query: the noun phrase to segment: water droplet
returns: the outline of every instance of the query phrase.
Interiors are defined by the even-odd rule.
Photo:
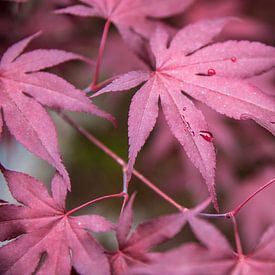
[[[211,68],[211,69],[208,70],[208,75],[215,75],[216,73],[216,71],[215,70]]]
[[[213,141],[213,134],[211,132],[207,131],[200,131],[199,133],[201,137],[205,139],[206,141],[211,142]]]
[[[231,61],[235,63],[237,60],[237,58],[233,56],[232,58],[231,56]]]
[[[186,107],[183,107],[182,110],[185,111],[186,111]]]
[[[194,138],[195,137],[195,133],[192,129],[191,134]]]

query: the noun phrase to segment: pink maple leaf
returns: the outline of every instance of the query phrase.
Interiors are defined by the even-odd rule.
[[[0,248],[0,274],[31,274],[36,271],[39,274],[70,274],[72,265],[79,274],[109,274],[109,263],[103,249],[92,236],[88,231],[101,232],[112,230],[114,226],[102,216],[94,215],[84,215],[76,217],[70,216],[65,210],[65,200],[67,191],[62,178],[58,173],[52,180],[52,198],[48,193],[44,185],[39,181],[23,173],[15,172],[7,170],[1,167],[2,172],[7,181],[10,190],[14,198],[22,205],[16,205],[4,203],[0,205],[0,241],[15,239]]]
[[[228,274],[233,275],[237,274],[244,275],[258,275],[265,274],[270,275],[274,273],[275,265],[275,226],[271,226],[264,234],[258,245],[254,251],[247,255],[240,255],[235,253],[224,236],[211,224],[204,220],[193,217],[190,221],[192,229],[197,237],[204,245],[204,248],[196,244],[185,244],[180,247],[165,253],[160,253],[153,264],[145,266],[136,266],[131,274],[168,274],[175,275],[186,274],[190,275],[203,274],[207,271],[207,274]]]
[[[157,19],[159,19],[173,16],[182,12],[194,1],[192,0],[147,0],[109,0],[105,1],[99,0],[78,0],[87,5],[75,5],[62,9],[56,11],[56,13],[63,14],[70,14],[85,17],[99,17],[104,18],[115,25],[123,38],[133,49],[140,53],[140,47],[143,43],[141,36],[148,38],[150,37],[158,23]]]
[[[263,72],[275,66],[275,49],[260,43],[244,41],[228,41],[207,46],[232,18],[223,18],[214,20],[205,20],[188,26],[177,33],[168,46],[169,40],[168,35],[164,29],[158,28],[150,40],[151,49],[155,57],[155,69],[151,71],[133,71],[119,77],[110,84],[94,95],[94,96],[113,91],[127,90],[140,84],[146,82],[133,97],[130,107],[128,125],[129,146],[128,180],[130,180],[132,169],[137,155],[154,127],[158,113],[158,102],[160,98],[164,114],[172,132],[184,148],[188,156],[201,173],[205,180],[214,202],[215,198],[214,182],[215,158],[214,148],[211,142],[211,138],[202,135],[208,134],[208,127],[203,115],[195,106],[188,96],[190,96],[208,105],[220,113],[236,119],[246,119],[251,118],[275,134],[275,105],[274,100],[264,94],[257,88],[253,86],[243,79]]]
[[[86,5],[76,5],[55,11],[58,13],[63,13],[86,17],[99,17],[104,18],[114,23],[120,32],[123,34],[126,29],[132,29],[136,32],[144,35],[148,37],[156,25],[154,20],[150,20],[149,17],[156,19],[169,17],[180,13],[188,7],[194,0],[187,0],[183,1],[179,0],[170,0],[169,2],[165,0],[109,0],[105,1],[99,0],[78,0]]]
[[[126,207],[120,216],[116,232],[118,244],[118,250],[111,254],[111,258],[110,259],[112,267],[112,272],[117,275],[122,274],[127,274],[129,267],[139,264],[145,264],[150,262],[155,253],[150,252],[154,247],[163,243],[168,240],[172,239],[177,234],[178,234],[187,221],[196,215],[209,204],[209,199],[199,205],[195,208],[181,213],[162,216],[148,220],[138,225],[134,232],[130,233],[133,220],[133,203],[135,196],[133,195],[130,199]]]
[[[2,130],[3,122],[4,121],[12,135],[31,152],[53,165],[66,180],[65,182],[70,189],[69,179],[66,170],[61,161],[59,151],[56,131],[52,121],[47,113],[41,105],[56,109],[66,110],[91,113],[105,118],[114,122],[113,117],[101,110],[91,103],[84,93],[80,91],[63,79],[50,73],[40,71],[40,70],[54,66],[63,62],[75,59],[84,59],[76,54],[59,50],[46,50],[40,49],[21,54],[30,41],[39,34],[35,34],[13,45],[6,51],[2,57],[0,65],[0,108],[2,112],[0,115],[0,135]]]

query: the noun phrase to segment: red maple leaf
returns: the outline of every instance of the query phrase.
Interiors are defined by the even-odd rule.
[[[189,98],[189,96],[201,101],[221,113],[236,119],[246,119],[251,118],[275,134],[275,105],[274,100],[266,95],[243,79],[263,72],[275,66],[275,49],[260,43],[244,41],[228,41],[207,46],[232,18],[224,18],[214,20],[205,20],[188,26],[179,31],[170,42],[165,29],[158,28],[150,41],[151,49],[155,57],[155,69],[151,71],[133,71],[119,77],[110,84],[94,95],[94,96],[113,91],[128,90],[146,81],[133,97],[130,108],[128,124],[129,148],[128,181],[130,180],[132,170],[136,157],[155,125],[158,114],[158,102],[160,98],[164,114],[172,132],[184,148],[187,154],[195,166],[199,169],[205,180],[214,202],[216,201],[214,186],[215,154],[211,135],[208,131],[208,127],[203,115]]]
[[[135,196],[133,195],[121,215],[118,224],[116,231],[116,235],[118,243],[118,250],[112,254],[110,259],[112,267],[113,274],[129,274],[129,267],[141,264],[143,265],[150,262],[155,257],[155,253],[150,252],[154,247],[163,243],[168,240],[172,239],[182,228],[186,223],[190,219],[198,213],[209,204],[209,200],[207,200],[195,208],[182,213],[161,216],[144,222],[138,225],[134,232],[130,233],[133,220],[133,203]]]
[[[0,110],[2,111],[0,115],[0,135],[4,121],[12,135],[31,152],[53,165],[64,178],[67,185],[70,188],[69,178],[60,158],[56,131],[52,121],[47,113],[41,105],[57,109],[91,113],[105,118],[109,120],[114,121],[112,116],[100,110],[94,105],[90,101],[83,92],[78,90],[62,78],[47,72],[41,72],[40,70],[54,66],[63,62],[75,59],[84,59],[76,54],[58,50],[46,50],[40,49],[21,54],[30,41],[38,35],[38,33],[13,45],[6,51],[2,57],[0,65]]]
[[[142,55],[140,48],[143,43],[143,39],[139,36],[149,38],[159,22],[157,19],[159,19],[173,16],[182,12],[194,1],[192,0],[147,0],[108,0],[104,1],[100,0],[78,0],[87,5],[75,5],[62,9],[56,11],[56,13],[63,14],[70,14],[85,17],[99,17],[104,18],[115,25],[123,38],[131,47]]]
[[[178,275],[182,274],[195,275],[199,274],[222,275],[226,274],[235,275],[263,275],[261,274],[270,275],[274,274],[275,266],[275,226],[271,226],[264,234],[257,247],[252,253],[245,255],[234,252],[224,236],[211,224],[204,220],[193,217],[190,221],[192,229],[199,240],[203,243],[205,247],[195,244],[187,244],[165,253],[161,253],[155,258],[155,262],[146,266],[136,266],[131,274],[165,274]]]
[[[0,274],[33,274],[34,271],[38,274],[69,274],[72,266],[81,274],[109,274],[109,265],[108,260],[102,248],[88,231],[101,232],[107,231],[113,229],[113,224],[107,221],[104,217],[96,215],[86,215],[75,217],[69,215],[65,210],[65,199],[67,191],[62,179],[59,174],[54,177],[52,183],[52,198],[48,193],[44,185],[39,181],[25,174],[17,172],[9,171],[1,167],[2,172],[7,181],[10,190],[13,196],[21,205],[5,204],[0,204],[0,241],[15,239],[0,248]]]
[[[132,29],[136,32],[144,35],[147,37],[151,34],[156,25],[155,21],[149,19],[149,17],[155,19],[169,17],[180,13],[188,7],[194,0],[187,0],[183,1],[179,0],[170,0],[169,2],[165,0],[103,0],[78,0],[87,5],[76,5],[55,11],[58,13],[64,13],[86,17],[99,17],[104,18],[114,23],[118,29],[123,35],[126,29]]]

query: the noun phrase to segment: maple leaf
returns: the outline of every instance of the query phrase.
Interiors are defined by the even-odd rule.
[[[0,274],[33,274],[34,271],[38,274],[69,274],[72,266],[81,274],[109,274],[109,267],[108,260],[104,253],[103,249],[91,235],[88,231],[101,232],[108,231],[113,229],[113,225],[102,216],[94,215],[84,215],[76,217],[70,216],[65,210],[65,199],[67,190],[60,175],[56,174],[52,181],[52,198],[48,193],[44,185],[39,181],[23,173],[6,170],[1,166],[1,170],[5,177],[12,195],[21,205],[4,204],[0,206],[0,241],[15,239],[0,248]]]
[[[183,1],[179,0],[170,0],[169,2],[165,0],[108,0],[104,1],[100,0],[78,0],[87,5],[76,5],[55,11],[58,13],[63,13],[86,17],[99,17],[104,18],[114,23],[120,32],[124,33],[125,29],[132,29],[136,32],[148,36],[156,25],[149,17],[157,19],[162,18],[169,17],[180,13],[188,7],[194,0],[187,0]]]
[[[136,266],[131,274],[161,274],[159,273],[175,275],[186,274],[192,275],[199,274],[204,274],[207,269],[207,274],[211,274],[221,275],[225,274],[236,275],[250,275],[248,274],[258,275],[265,274],[270,275],[274,274],[275,266],[275,226],[271,226],[264,234],[258,245],[254,251],[247,255],[239,255],[235,253],[223,235],[211,224],[204,220],[192,217],[189,222],[190,222],[192,229],[199,240],[203,243],[205,247],[202,247],[196,244],[187,244],[168,252],[159,254],[154,263],[147,266]]]
[[[85,95],[63,79],[50,73],[40,71],[40,70],[54,66],[63,62],[75,59],[84,59],[76,54],[59,50],[46,50],[40,49],[21,54],[24,49],[39,33],[24,39],[10,47],[3,55],[0,64],[0,108],[3,112],[0,115],[0,134],[4,121],[12,135],[31,152],[53,165],[66,180],[66,185],[70,188],[69,178],[65,168],[61,162],[56,131],[52,121],[47,113],[41,105],[57,109],[91,113],[105,118],[114,122],[112,116],[100,110],[94,105],[90,101]]]
[[[232,18],[222,18],[214,20],[205,20],[188,26],[179,31],[174,37],[168,47],[169,39],[168,35],[164,29],[158,28],[150,40],[151,49],[155,57],[155,69],[151,71],[133,71],[119,77],[110,84],[94,95],[94,96],[113,91],[127,90],[147,81],[144,85],[137,91],[132,100],[130,107],[128,125],[129,147],[128,180],[130,180],[132,169],[137,155],[154,127],[158,113],[158,102],[160,98],[164,114],[172,132],[184,148],[188,156],[201,173],[205,180],[214,202],[216,201],[215,197],[214,182],[215,156],[213,144],[209,142],[211,135],[208,131],[208,127],[203,115],[194,105],[189,96],[201,101],[221,113],[236,119],[246,119],[251,118],[275,134],[275,107],[274,100],[265,95],[258,89],[242,79],[261,73],[275,66],[275,49],[260,43],[243,41],[230,41],[211,45],[206,47]],[[204,136],[208,133],[209,137]]]
[[[75,5],[55,11],[59,14],[70,14],[85,17],[99,17],[104,18],[115,25],[123,38],[133,49],[140,53],[140,48],[143,43],[143,40],[140,35],[144,37],[149,38],[159,22],[155,19],[159,19],[173,16],[182,12],[194,1],[192,0],[147,0],[108,0],[104,1],[100,0],[78,0],[87,5]]]
[[[150,262],[155,253],[148,252],[154,247],[163,243],[168,240],[172,239],[182,228],[188,220],[199,213],[204,208],[208,205],[210,200],[208,199],[193,209],[188,210],[182,213],[167,215],[162,216],[148,220],[138,225],[134,232],[130,233],[131,227],[133,220],[133,204],[135,196],[134,194],[130,199],[120,217],[116,230],[116,235],[118,243],[118,250],[112,254],[110,259],[113,273],[116,274],[128,274],[128,268],[137,264],[142,264]]]

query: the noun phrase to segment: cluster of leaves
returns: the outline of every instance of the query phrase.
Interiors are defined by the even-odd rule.
[[[103,217],[98,215],[83,215],[75,217],[65,210],[66,190],[63,179],[57,173],[51,182],[52,198],[48,193],[43,183],[25,174],[6,170],[3,166],[1,170],[5,177],[13,196],[22,205],[13,205],[2,202],[0,209],[1,224],[0,240],[15,239],[0,249],[1,274],[32,274],[35,270],[39,274],[69,274],[72,266],[79,274],[109,274],[111,269],[113,274],[159,274],[163,272],[167,274],[202,274],[206,268],[213,270],[218,274],[271,274],[275,267],[275,227],[271,227],[263,236],[256,250],[248,255],[239,255],[234,252],[223,235],[212,225],[196,216],[209,204],[208,200],[195,208],[181,213],[163,216],[146,221],[140,225],[130,234],[133,217],[133,203],[135,195],[131,197],[126,207],[120,216],[118,224],[114,225]],[[152,248],[174,237],[186,223],[189,223],[195,235],[202,244],[189,243],[170,251],[162,253],[151,252]],[[115,230],[118,246],[116,251],[107,251],[91,236],[90,232],[104,232]]]
[[[57,14],[67,14],[85,17],[100,17],[106,20],[103,36],[96,64],[96,74],[90,89],[95,88],[109,26],[113,23],[126,43],[143,62],[146,69],[131,71],[121,75],[88,98],[86,94],[59,76],[40,71],[71,60],[92,61],[80,55],[61,50],[46,50],[40,49],[22,53],[28,45],[39,33],[30,36],[13,45],[3,54],[0,65],[0,135],[5,124],[11,135],[31,152],[53,166],[57,170],[51,184],[52,196],[49,195],[43,183],[25,174],[8,170],[1,165],[1,170],[13,196],[21,205],[13,205],[2,201],[0,205],[0,241],[11,241],[0,249],[0,274],[70,274],[72,268],[81,274],[202,274],[207,267],[213,274],[272,274],[275,269],[275,230],[273,226],[266,231],[255,250],[250,254],[244,255],[237,243],[237,253],[232,249],[225,238],[214,226],[197,216],[209,204],[208,200],[192,209],[185,209],[181,213],[163,216],[142,223],[131,233],[134,195],[123,210],[116,225],[101,216],[93,215],[72,216],[73,211],[65,211],[65,201],[70,185],[70,179],[61,159],[55,127],[45,108],[49,107],[59,112],[64,110],[89,113],[106,119],[116,124],[115,118],[92,103],[90,99],[105,93],[128,90],[139,86],[131,102],[128,119],[129,152],[124,191],[129,184],[137,156],[155,126],[159,111],[159,101],[169,128],[204,179],[214,205],[218,210],[218,203],[215,188],[215,178],[216,158],[213,137],[203,113],[198,107],[198,100],[220,113],[236,120],[251,119],[275,135],[275,100],[252,84],[248,79],[272,69],[275,65],[275,49],[259,42],[236,41],[212,43],[226,25],[238,19],[230,17],[199,21],[176,31],[160,20],[183,12],[194,1],[188,0],[80,0],[82,4],[70,6],[56,11]],[[163,253],[151,252],[155,247],[174,237],[187,223],[201,244],[189,243]],[[117,239],[117,250],[108,252],[90,233],[101,232],[114,231]]]

